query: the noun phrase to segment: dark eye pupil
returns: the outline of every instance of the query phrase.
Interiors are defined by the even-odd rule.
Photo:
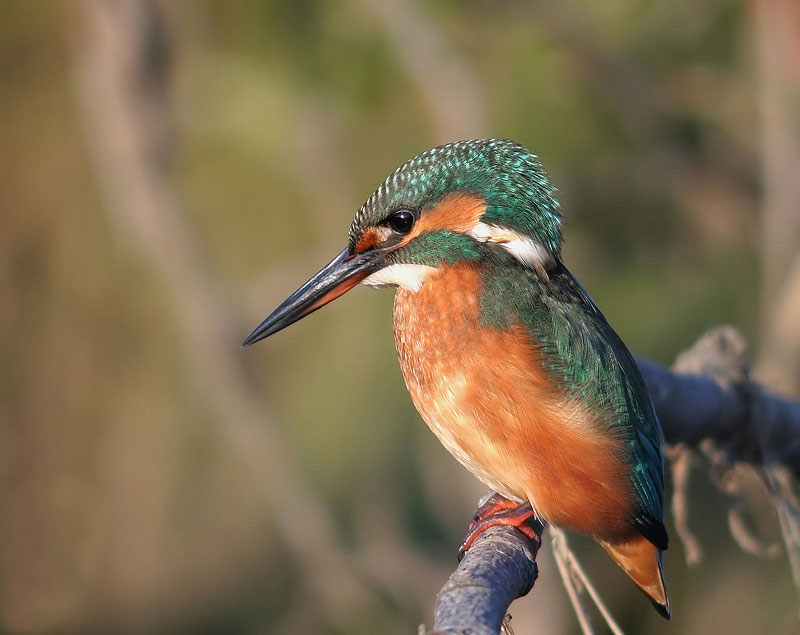
[[[413,225],[415,219],[412,213],[406,210],[401,210],[396,212],[389,218],[388,223],[391,229],[396,232],[403,234],[407,233]]]

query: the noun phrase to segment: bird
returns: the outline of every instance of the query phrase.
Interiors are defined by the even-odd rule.
[[[555,189],[539,158],[517,142],[500,139],[478,139],[448,143],[423,152],[394,170],[357,211],[348,232],[347,246],[327,265],[293,293],[244,340],[242,347],[262,340],[331,302],[360,283],[374,287],[396,287],[393,314],[395,342],[403,378],[417,411],[447,450],[495,494],[476,514],[462,550],[487,526],[507,523],[531,535],[526,523],[532,519],[593,537],[651,601],[660,615],[670,620],[671,610],[664,577],[663,554],[669,543],[663,517],[663,436],[652,401],[634,358],[593,301],[562,261],[562,216]]]

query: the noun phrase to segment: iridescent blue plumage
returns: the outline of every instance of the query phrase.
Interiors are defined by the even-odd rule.
[[[660,426],[639,370],[629,351],[607,322],[593,300],[561,262],[557,263],[545,280],[503,254],[485,275],[481,304],[483,317],[488,327],[507,328],[518,321],[522,322],[542,357],[553,382],[573,400],[581,402],[607,424],[609,434],[622,437],[629,449],[632,466],[630,477],[635,494],[635,507],[629,521],[660,549],[667,549],[667,536],[663,523],[663,469]]]

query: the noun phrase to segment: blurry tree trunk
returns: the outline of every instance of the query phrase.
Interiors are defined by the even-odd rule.
[[[800,4],[795,0],[754,0],[755,38],[761,82],[759,94],[761,103],[763,195],[762,199],[764,283],[762,302],[762,348],[759,372],[765,383],[786,394],[800,395]]]
[[[169,160],[174,148],[169,92],[169,32],[159,0],[83,0],[81,13],[83,32],[75,43],[74,67],[75,87],[91,158],[113,230],[130,245],[163,281],[178,321],[176,331],[188,361],[185,372],[198,387],[221,438],[227,440],[236,458],[250,469],[262,493],[264,509],[281,511],[270,514],[284,549],[290,552],[302,574],[303,601],[316,604],[315,615],[323,615],[335,622],[360,609],[370,593],[356,574],[355,562],[341,551],[332,519],[305,482],[294,463],[268,409],[244,367],[237,334],[246,331],[232,309],[235,304],[218,279],[187,218],[181,194],[173,182]],[[108,620],[121,619],[126,628],[141,628],[140,621],[126,622],[134,606],[147,606],[155,618],[180,609],[177,601],[202,602],[194,583],[197,579],[212,582],[209,593],[219,592],[212,583],[230,570],[230,563],[217,558],[215,571],[208,560],[198,556],[176,571],[156,561],[138,573],[145,583],[139,598],[112,589],[106,601],[111,604]],[[111,572],[109,586],[118,581]],[[195,591],[182,598],[184,589]],[[137,560],[127,552],[125,558]]]
[[[447,143],[461,139],[479,138],[487,135],[489,128],[485,96],[477,79],[451,42],[446,38],[437,24],[426,15],[426,8],[423,4],[407,0],[354,0],[360,12],[374,16],[409,78],[415,85],[425,104],[430,120],[434,142]]]

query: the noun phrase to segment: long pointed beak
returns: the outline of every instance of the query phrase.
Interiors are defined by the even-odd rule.
[[[376,250],[350,256],[346,248],[328,264],[292,294],[274,311],[243,341],[242,346],[248,346],[265,338],[288,326],[313,312],[345,293],[381,266],[386,255],[386,251]]]

